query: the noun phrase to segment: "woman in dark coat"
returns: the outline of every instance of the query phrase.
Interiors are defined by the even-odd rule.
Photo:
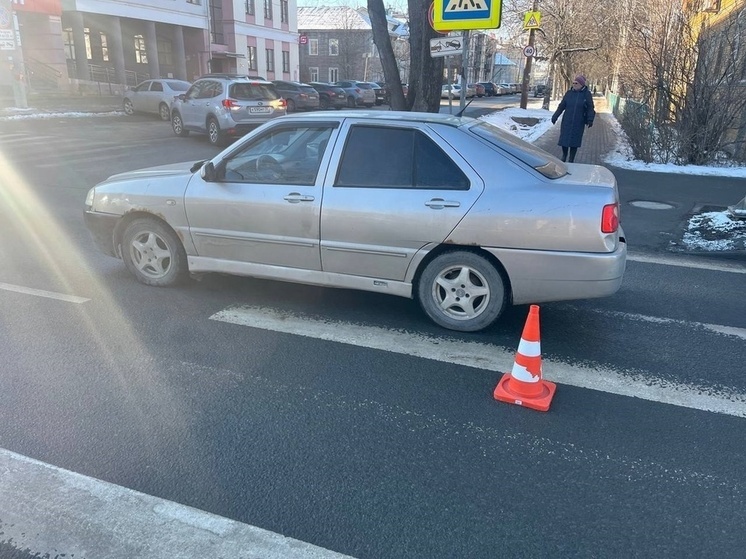
[[[562,147],[562,161],[566,161],[569,153],[569,162],[574,162],[577,150],[581,145],[585,126],[591,127],[595,116],[594,105],[592,95],[586,86],[585,76],[577,75],[572,83],[571,89],[567,91],[551,119],[553,125],[564,111],[564,116],[562,120],[558,145]]]

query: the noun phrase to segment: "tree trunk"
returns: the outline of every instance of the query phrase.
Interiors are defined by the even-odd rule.
[[[432,58],[430,54],[430,39],[441,36],[429,26],[426,15],[429,10],[429,0],[408,0],[408,9],[411,16],[409,22],[411,67],[407,103],[412,110],[426,112],[440,112],[440,98],[443,73],[443,57]],[[368,0],[371,2],[380,0]]]
[[[395,110],[404,110],[406,106],[398,66],[391,43],[383,0],[368,0],[368,13],[370,18],[374,42],[378,50],[390,101],[390,107]]]

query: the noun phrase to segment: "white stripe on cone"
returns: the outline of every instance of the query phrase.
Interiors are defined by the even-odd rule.
[[[512,377],[517,380],[528,383],[538,383],[541,379],[541,374],[535,376],[529,371],[524,367],[514,362],[514,364],[511,373]]]
[[[540,357],[541,353],[540,342],[538,341],[534,342],[525,340],[526,339],[521,338],[517,351],[521,354],[526,357]]]

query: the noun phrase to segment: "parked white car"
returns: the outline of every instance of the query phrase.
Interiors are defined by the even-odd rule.
[[[170,120],[170,113],[171,105],[175,97],[186,92],[192,84],[186,81],[173,79],[154,79],[144,81],[125,93],[122,106],[125,114],[131,115],[137,112],[156,114],[164,121]]]

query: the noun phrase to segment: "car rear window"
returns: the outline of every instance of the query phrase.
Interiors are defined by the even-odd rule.
[[[559,178],[567,174],[567,168],[561,161],[545,151],[492,124],[485,120],[479,120],[469,127],[470,132],[485,140],[494,146],[508,153],[536,170],[548,178],[552,179]]]
[[[373,89],[372,85],[368,83],[363,83],[362,82],[355,84],[361,89]]]
[[[280,97],[274,86],[269,84],[249,83],[236,83],[230,85],[229,92],[229,97],[239,100],[276,100]]]

